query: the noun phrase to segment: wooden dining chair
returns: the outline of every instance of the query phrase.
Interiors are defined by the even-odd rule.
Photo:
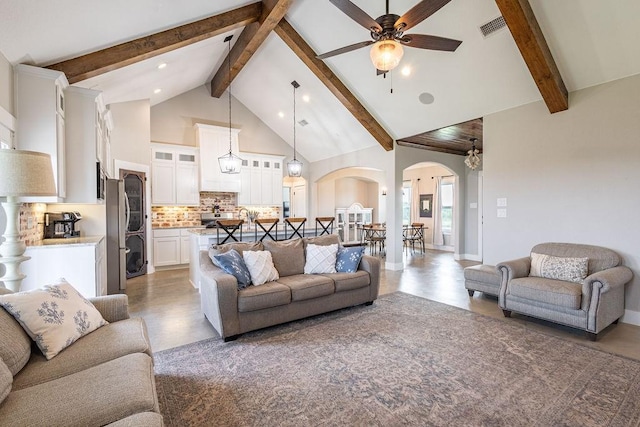
[[[284,220],[285,224],[285,239],[292,239],[297,236],[297,237],[301,238],[304,236],[305,228],[306,218],[302,217],[294,218],[287,218]]]
[[[333,234],[333,228],[335,217],[316,217],[316,224],[315,235],[317,236],[327,234]]]
[[[267,237],[272,240],[277,241],[277,234],[278,228],[279,218],[257,218],[254,220],[255,226],[254,230],[255,232],[255,241],[262,241]],[[258,240],[258,234],[260,228],[264,233]]]
[[[423,254],[425,251],[424,228],[424,223],[412,223],[406,230],[406,238],[404,234],[403,232],[403,246],[404,244],[406,249],[410,243],[412,252],[415,252],[415,244],[417,243]]]
[[[218,244],[223,244],[230,240],[238,242],[242,240],[242,225],[244,222],[244,220],[224,219],[220,219],[216,221],[217,227],[217,240]],[[220,230],[222,230],[227,234],[222,236],[223,240],[221,242]]]

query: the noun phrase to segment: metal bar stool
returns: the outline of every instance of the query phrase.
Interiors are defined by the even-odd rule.
[[[315,235],[317,236],[327,234],[333,234],[333,228],[335,217],[316,217],[316,226]],[[321,230],[319,233],[319,228]]]
[[[291,239],[297,236],[301,239],[304,235],[305,229],[306,218],[300,217],[302,218],[287,218],[284,220],[285,224],[285,235],[286,239]],[[291,234],[287,234],[287,228],[291,228]]]
[[[255,241],[262,241],[268,237],[272,240],[277,241],[277,234],[279,218],[266,218],[260,219],[256,218],[254,221],[255,225]],[[258,239],[258,235],[259,227],[264,233],[264,235]],[[265,227],[268,226],[268,228]]]
[[[216,220],[217,228],[217,238],[218,244],[224,244],[230,239],[234,241],[238,242],[242,240],[242,225],[244,222],[244,220],[223,219]],[[221,242],[220,237],[220,230],[223,230],[226,234],[226,236],[223,235],[224,238]],[[235,237],[237,231],[239,235],[239,239]]]

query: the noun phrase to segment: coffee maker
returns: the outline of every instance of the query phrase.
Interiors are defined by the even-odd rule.
[[[44,239],[57,238],[65,238],[80,237],[80,231],[75,229],[75,223],[83,218],[79,212],[60,212],[58,213],[52,212],[45,213],[44,230]]]

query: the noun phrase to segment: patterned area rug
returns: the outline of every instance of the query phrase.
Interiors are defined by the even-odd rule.
[[[404,425],[463,426],[480,425],[503,426],[613,426],[640,425],[640,362],[617,356],[526,329],[514,322],[504,321],[401,293],[380,297],[371,307],[360,306],[247,334],[230,343],[212,339],[156,353],[155,365],[160,407],[167,426],[389,426]]]

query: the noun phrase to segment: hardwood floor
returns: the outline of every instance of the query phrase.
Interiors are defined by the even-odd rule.
[[[517,322],[528,328],[557,336],[606,351],[640,360],[640,327],[622,323],[610,327],[601,333],[597,342],[589,342],[582,331],[515,314],[511,319],[505,319],[497,304],[497,299],[477,292],[471,299],[464,287],[463,268],[478,263],[467,261],[455,261],[451,253],[428,250],[424,253],[406,254],[404,271],[381,270],[380,295],[400,291],[496,318],[506,322]],[[127,287],[131,315],[143,317],[146,321],[153,350],[159,351],[212,337],[218,336],[201,312],[199,292],[191,286],[188,280],[188,268],[162,271],[128,280]]]

